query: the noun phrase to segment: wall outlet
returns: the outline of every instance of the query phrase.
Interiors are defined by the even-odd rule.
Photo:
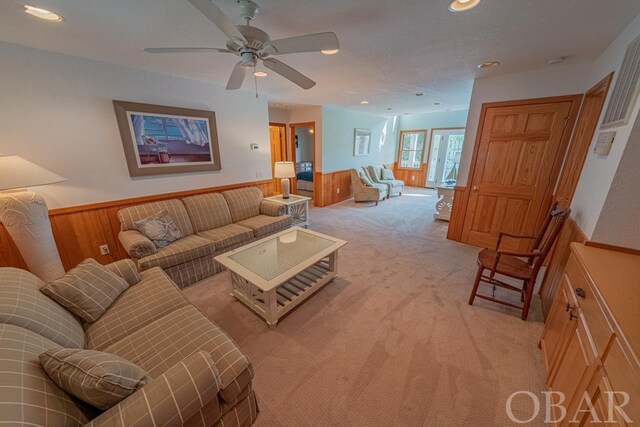
[[[411,176],[411,180],[414,181],[415,180],[415,176]]]
[[[104,244],[106,245],[103,245],[99,246],[100,251],[101,255],[106,255],[110,254],[110,251],[108,245]]]
[[[338,186],[336,189],[336,193],[339,194],[340,193],[340,189]]]
[[[256,173],[256,178],[262,178],[263,175],[262,172],[258,171]]]

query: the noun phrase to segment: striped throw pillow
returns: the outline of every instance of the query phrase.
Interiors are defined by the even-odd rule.
[[[115,405],[145,385],[149,379],[145,371],[136,365],[118,356],[100,351],[77,349],[63,349],[49,350],[39,355],[40,364],[49,377],[64,391],[89,404],[99,409],[106,410]]]
[[[83,261],[62,277],[46,284],[41,288],[42,292],[87,322],[95,322],[130,285],[124,279],[91,258]]]

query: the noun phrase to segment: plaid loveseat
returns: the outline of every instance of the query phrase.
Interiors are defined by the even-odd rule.
[[[252,389],[253,368],[247,357],[226,334],[186,300],[170,278],[157,266],[139,274],[132,260],[122,260],[107,266],[131,285],[94,323],[85,323],[38,290],[44,283],[31,273],[13,268],[0,268],[0,357],[2,364],[0,371],[0,425],[56,426],[78,427],[85,425],[98,427],[151,426],[250,426],[256,420],[258,409],[255,394]],[[106,411],[102,412],[79,401],[59,388],[42,369],[37,356],[46,351],[60,348],[83,348],[103,351],[123,357],[145,370],[151,380],[148,384]]]
[[[174,199],[133,206],[120,210],[118,216],[121,225],[120,240],[125,250],[136,261],[140,271],[145,271],[154,267],[161,267],[180,288],[185,287],[222,271],[223,267],[213,259],[215,256],[287,228],[292,225],[292,218],[285,213],[285,206],[264,199],[260,188],[249,187],[217,193],[211,193],[188,197],[182,200]],[[155,214],[165,209],[176,224],[183,237],[163,248],[158,249],[153,243],[135,228],[135,222]]]

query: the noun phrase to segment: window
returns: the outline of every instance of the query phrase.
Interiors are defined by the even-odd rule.
[[[415,130],[413,131],[401,131],[400,136],[400,144],[398,164],[399,164],[399,168],[410,169],[420,169],[421,167],[426,140],[427,130]]]

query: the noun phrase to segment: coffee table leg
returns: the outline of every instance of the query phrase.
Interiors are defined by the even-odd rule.
[[[265,315],[267,323],[271,329],[275,329],[278,321],[278,308],[276,292],[276,288],[274,288],[266,293],[266,306]]]

